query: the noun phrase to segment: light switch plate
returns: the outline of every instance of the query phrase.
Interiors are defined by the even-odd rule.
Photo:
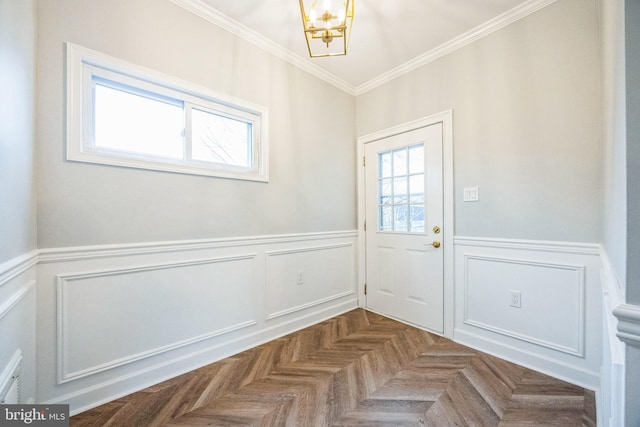
[[[463,197],[463,201],[465,202],[478,201],[479,199],[479,194],[478,187],[465,187],[464,190]]]

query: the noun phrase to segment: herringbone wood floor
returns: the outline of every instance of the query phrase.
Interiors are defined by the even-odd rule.
[[[72,417],[73,426],[362,426],[595,426],[595,398],[592,392],[463,346],[446,339],[363,310],[355,310],[313,326]]]

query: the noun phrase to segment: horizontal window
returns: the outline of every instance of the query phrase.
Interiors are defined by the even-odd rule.
[[[183,173],[262,181],[268,181],[268,157],[266,131],[266,110],[238,100],[225,98],[185,82],[67,43],[67,160]]]

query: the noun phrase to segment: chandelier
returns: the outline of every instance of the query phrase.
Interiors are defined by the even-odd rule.
[[[307,0],[308,8],[305,7],[305,0],[299,0],[307,46],[311,57],[320,57],[346,55],[354,14],[354,0],[322,0],[322,6],[317,5],[318,0]]]

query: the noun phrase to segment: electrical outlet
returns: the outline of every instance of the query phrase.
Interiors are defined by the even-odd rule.
[[[301,270],[297,272],[297,283],[298,285],[302,285],[304,282],[304,274],[302,270]]]
[[[521,297],[521,292],[517,291],[509,291],[509,306],[519,308],[521,308],[521,302],[522,304]]]

